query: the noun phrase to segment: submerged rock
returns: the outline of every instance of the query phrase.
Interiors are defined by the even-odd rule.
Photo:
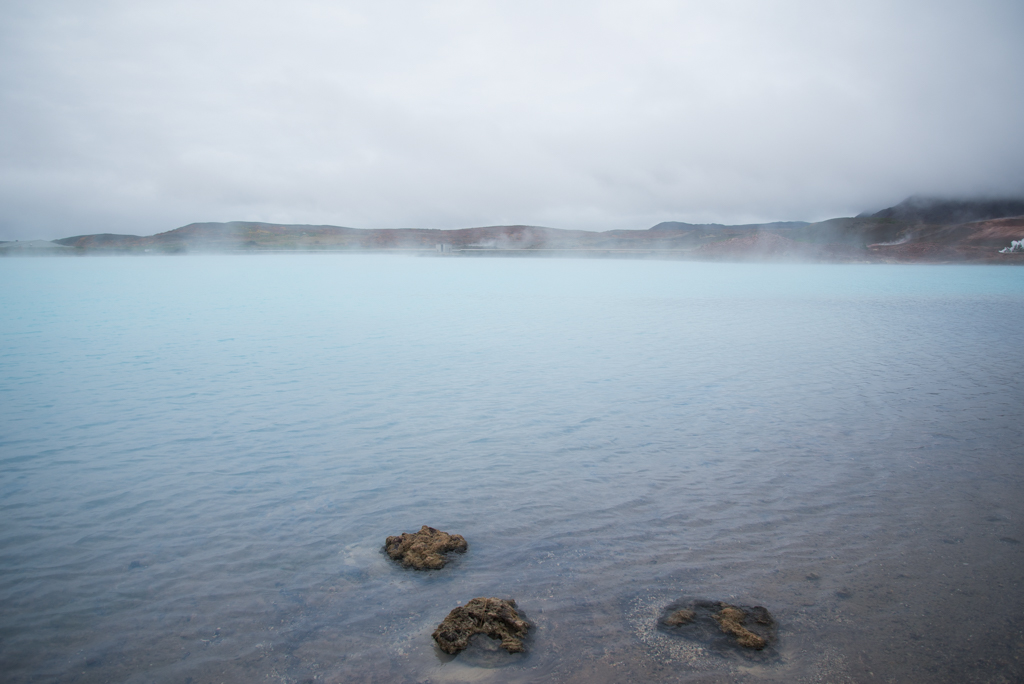
[[[681,609],[676,611],[664,619],[664,624],[668,626],[677,626],[692,623],[697,614],[692,610],[686,609]]]
[[[467,648],[472,637],[477,634],[484,634],[492,639],[499,640],[501,647],[510,653],[518,653],[524,650],[522,641],[529,631],[529,624],[521,618],[515,609],[516,601],[482,597],[473,599],[464,606],[455,607],[431,635],[442,651],[452,656]]]
[[[725,605],[721,611],[713,616],[722,631],[735,637],[740,646],[757,650],[764,649],[767,640],[744,627],[747,616],[746,612],[734,606]]]
[[[419,570],[443,568],[447,562],[446,553],[454,551],[465,552],[469,545],[461,535],[452,535],[424,525],[419,532],[386,537],[385,549],[390,558],[399,562],[406,567],[412,567]]]
[[[776,637],[775,622],[768,610],[760,606],[749,607],[732,605],[721,601],[690,600],[673,604],[665,609],[659,626],[664,630],[706,643],[710,646],[723,646],[723,635],[727,635],[729,644],[756,651],[764,650]]]

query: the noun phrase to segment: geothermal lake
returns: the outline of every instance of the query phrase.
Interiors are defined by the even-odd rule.
[[[1024,269],[988,266],[746,265],[652,261],[432,258],[328,255],[0,260],[0,671],[5,682],[861,682],[1005,682],[1024,680],[1024,358]],[[662,608],[686,596],[767,607],[778,621],[778,642],[757,657],[703,647],[657,627]],[[479,643],[454,659],[440,654],[429,635],[450,609],[477,596],[512,597],[533,626],[525,654],[510,656]],[[470,550],[436,573],[403,570],[383,554],[384,538],[426,524],[466,536]]]

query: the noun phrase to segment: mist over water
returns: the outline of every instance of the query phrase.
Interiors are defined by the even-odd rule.
[[[7,681],[145,682],[360,681],[400,682],[839,681],[1014,681],[1022,678],[1024,544],[1021,455],[1024,390],[1015,374],[1024,332],[1024,273],[1020,269],[964,266],[745,265],[672,262],[277,255],[273,256],[5,260],[0,265],[0,668]],[[767,606],[779,622],[779,643],[762,659],[713,653],[654,629],[659,610],[683,596]],[[513,597],[534,626],[525,655],[506,657],[478,646],[453,660],[437,655],[429,634],[451,608],[476,596]],[[382,553],[384,538],[426,524],[466,536],[470,550],[436,574],[401,570]]]

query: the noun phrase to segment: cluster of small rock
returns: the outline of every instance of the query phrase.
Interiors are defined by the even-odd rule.
[[[705,641],[717,634],[723,635],[734,644],[747,649],[761,651],[776,639],[776,627],[774,619],[766,608],[759,606],[748,607],[732,605],[721,601],[690,600],[673,604],[666,609],[661,621],[662,627],[671,632]]]
[[[519,616],[514,600],[489,597],[480,597],[470,600],[466,605],[454,608],[431,635],[442,651],[453,656],[468,647],[470,639],[477,634],[483,634],[501,642],[501,647],[512,654],[524,651],[523,641],[529,630],[529,624]],[[468,548],[468,544],[462,535],[447,533],[425,525],[418,532],[386,537],[385,550],[389,557],[405,567],[420,570],[434,570],[443,568],[447,563],[446,554],[452,552],[464,553]]]
[[[718,633],[742,648],[761,651],[776,639],[775,622],[769,611],[762,606],[744,607],[715,601],[691,600],[676,603],[667,607],[660,623],[663,629],[689,637],[706,640]],[[450,655],[455,655],[467,648],[473,636],[482,634],[500,642],[501,647],[511,654],[524,651],[523,642],[531,626],[518,614],[514,600],[478,596],[465,605],[454,608],[433,632],[432,637],[441,650]],[[385,550],[389,557],[405,567],[420,570],[435,570],[443,568],[448,560],[446,554],[453,552],[465,553],[469,545],[461,535],[447,533],[425,525],[417,532],[391,536],[386,539]]]

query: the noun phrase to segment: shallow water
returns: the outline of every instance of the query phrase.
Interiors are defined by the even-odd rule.
[[[1024,324],[1024,269],[967,266],[739,265],[671,262],[284,255],[280,256],[2,260],[0,269],[0,669],[8,682],[404,682],[1019,681],[1024,678],[1024,498],[1021,494],[1024,392],[1019,373]],[[661,609],[685,596],[767,606],[780,624],[776,647],[759,657],[709,650],[655,628]],[[525,655],[510,656],[481,644],[451,660],[434,647],[429,634],[451,608],[476,596],[513,597],[534,626]],[[383,538],[425,524],[465,535],[471,549],[436,574],[401,570],[382,554]]]

